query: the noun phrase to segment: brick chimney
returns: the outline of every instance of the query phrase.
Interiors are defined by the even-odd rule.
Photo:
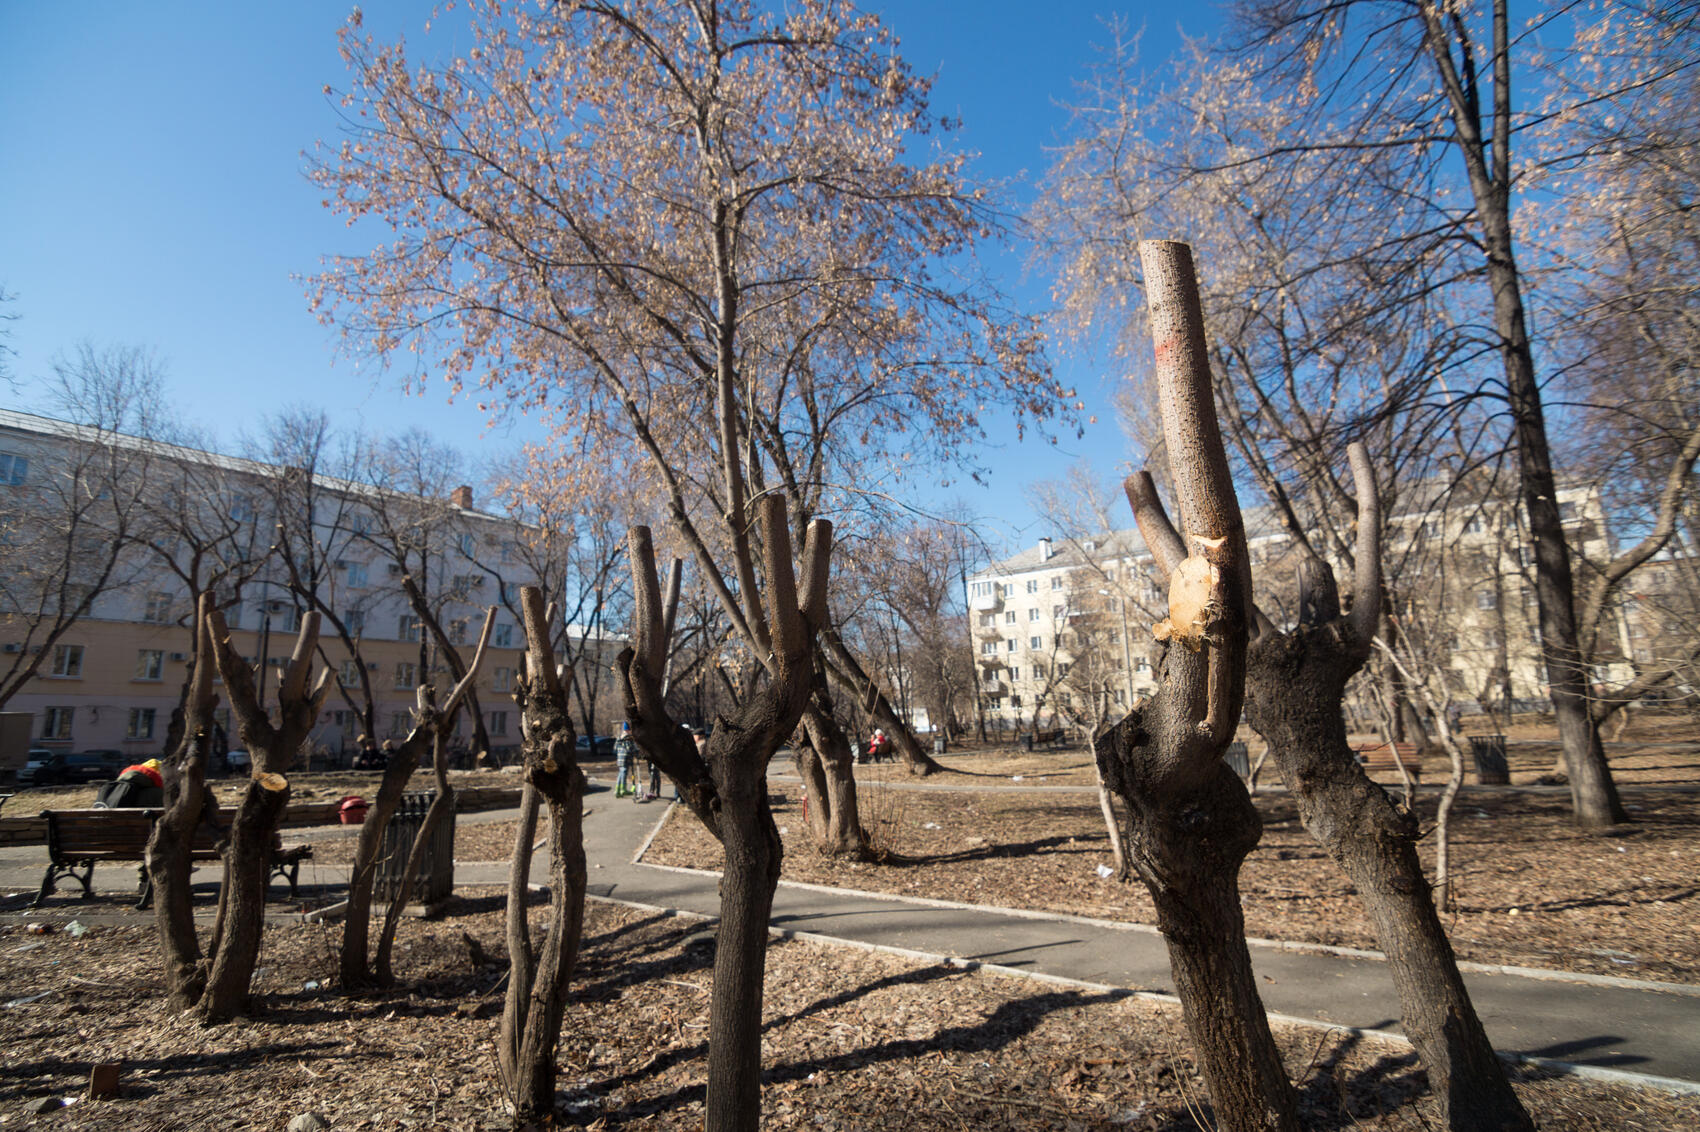
[[[468,485],[462,485],[455,488],[450,494],[450,501],[456,507],[463,510],[471,510],[473,506],[473,488]]]

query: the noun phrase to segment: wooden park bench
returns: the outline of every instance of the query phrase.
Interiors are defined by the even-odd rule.
[[[1397,773],[1401,762],[1413,781],[1420,781],[1421,775],[1420,749],[1415,743],[1399,742],[1391,744],[1384,743],[1360,745],[1352,749],[1366,773]]]
[[[133,808],[96,808],[40,812],[45,821],[50,861],[33,907],[40,907],[62,879],[71,878],[82,885],[84,899],[93,897],[92,872],[98,862],[143,861],[152,826],[164,810]],[[288,881],[291,898],[296,895],[300,863],[312,855],[311,845],[298,845],[286,849],[276,842],[269,876]],[[192,861],[219,860],[225,840],[224,832],[204,822],[197,826],[190,856]],[[150,907],[154,888],[144,864],[139,871],[137,909]]]
[[[1059,747],[1065,744],[1067,738],[1067,734],[1064,728],[1031,732],[1025,739],[1026,749],[1031,750],[1043,746]]]

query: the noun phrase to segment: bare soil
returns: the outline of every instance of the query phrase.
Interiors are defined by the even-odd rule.
[[[0,1006],[0,1029],[7,1055],[0,1069],[0,1119],[6,1126],[97,1130],[280,1129],[298,1113],[321,1112],[335,1129],[507,1129],[492,1056],[503,973],[501,894],[469,889],[442,920],[403,923],[397,963],[403,989],[349,999],[331,990],[335,928],[295,923],[269,927],[249,1018],[211,1029],[162,1011],[152,926],[137,917],[75,937],[63,929],[33,936],[16,925],[0,927],[0,982],[13,997]],[[927,965],[869,951],[779,940],[768,951],[763,1125],[777,1129],[1151,1129],[1175,1132],[1210,1126],[1177,1007],[1140,998]],[[592,902],[560,1049],[561,1125],[596,1128],[692,1129],[700,1127],[712,946],[699,921]],[[1394,1043],[1306,1029],[1277,1027],[1289,1071],[1301,1088],[1306,1128],[1390,1131],[1437,1126],[1434,1106],[1409,1050]],[[1518,1070],[1515,1087],[1542,1127],[1571,1130],[1674,1130],[1700,1127],[1700,1099],[1589,1084]],[[121,1094],[32,1116],[30,1109],[53,1098],[80,1098],[98,1061],[120,1065]]]

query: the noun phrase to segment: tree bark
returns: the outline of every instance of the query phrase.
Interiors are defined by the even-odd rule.
[[[353,990],[371,984],[374,976],[369,961],[369,935],[372,896],[379,853],[387,827],[399,806],[407,786],[418,764],[420,744],[413,742],[411,738],[394,750],[387,763],[376,796],[361,827],[356,846],[347,899],[339,961],[340,978],[344,990]]]
[[[510,959],[510,983],[499,1033],[498,1063],[514,1107],[515,1128],[553,1118],[556,1075],[555,1057],[568,989],[580,947],[587,874],[583,843],[582,817],[585,777],[576,763],[576,740],[564,678],[555,661],[543,596],[538,587],[526,586],[520,594],[527,645],[526,666],[515,695],[521,709],[527,816],[523,813],[509,890],[507,936]],[[539,798],[549,808],[551,865],[549,932],[541,952],[533,958],[527,918],[527,879],[531,859],[530,840]]]
[[[283,775],[262,773],[253,778],[237,808],[225,857],[223,930],[219,937],[200,1007],[204,1020],[212,1024],[227,1021],[244,1012],[263,934],[265,897],[277,828],[288,802],[291,787]]]
[[[1340,643],[1349,630],[1338,622],[1261,637],[1250,646],[1246,719],[1268,742],[1309,832],[1352,881],[1370,915],[1400,998],[1404,1027],[1418,1052],[1449,1129],[1485,1132],[1532,1128],[1473,1009],[1415,848],[1419,832],[1415,816],[1368,779],[1352,753],[1339,707],[1347,680],[1362,662]]]
[[[538,789],[528,781],[523,785],[513,853],[511,858],[505,935],[510,964],[503,1014],[497,1043],[498,1067],[503,1081],[509,1084],[510,1100],[515,1100],[512,1083],[519,1081],[517,1063],[523,1038],[524,1021],[528,1007],[535,960],[529,928],[529,881],[540,801]]]
[[[830,704],[823,704],[824,692],[818,686],[809,706],[804,712],[802,722],[818,767],[818,787],[812,795],[811,829],[820,848],[833,855],[865,855],[869,848],[869,837],[861,823],[857,785],[854,773],[854,757],[847,737],[832,715]]]
[[[400,918],[411,895],[414,879],[422,866],[436,828],[455,807],[455,792],[447,778],[447,737],[440,730],[434,733],[433,763],[436,781],[436,792],[415,836],[388,907],[376,950],[373,967],[378,986],[393,987],[396,982],[392,963],[393,945]]]
[[[1134,867],[1153,896],[1179,994],[1220,1127],[1230,1132],[1298,1132],[1297,1100],[1270,1032],[1245,943],[1237,886],[1240,863],[1261,835],[1261,822],[1239,778],[1220,759],[1234,733],[1242,705],[1247,637],[1252,612],[1250,567],[1243,525],[1214,412],[1208,357],[1190,248],[1183,244],[1147,240],[1138,245],[1147,285],[1166,446],[1185,537],[1170,524],[1149,473],[1140,473],[1125,485],[1141,532],[1170,581],[1169,614],[1154,630],[1167,643],[1158,693],[1094,740],[1101,777],[1126,805],[1125,846]]]
[[[170,765],[164,768],[166,803],[164,812],[153,826],[145,852],[145,862],[155,901],[155,924],[162,951],[167,987],[167,1008],[179,1012],[196,1006],[205,988],[206,972],[192,909],[191,854],[195,833],[202,820],[212,820],[205,810],[212,801],[205,785],[206,758],[217,699],[211,689],[215,663],[211,652],[210,594],[203,594],[195,621],[195,655],[180,714],[173,722]]]

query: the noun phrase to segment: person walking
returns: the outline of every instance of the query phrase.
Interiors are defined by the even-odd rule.
[[[635,759],[636,746],[631,737],[629,722],[622,722],[619,735],[614,744],[617,773],[615,787],[615,798],[622,797],[629,793],[637,795]]]

